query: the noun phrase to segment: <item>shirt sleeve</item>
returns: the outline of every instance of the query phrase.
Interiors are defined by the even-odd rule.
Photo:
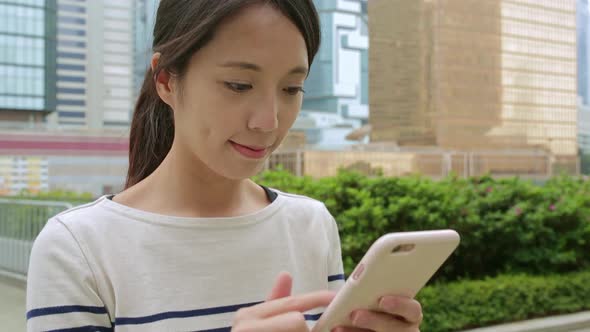
[[[27,282],[27,298],[26,302],[27,314],[27,331],[67,330],[78,331],[113,331],[112,323],[106,308],[97,291],[96,282],[92,271],[78,243],[66,225],[57,219],[52,217],[48,222],[34,242],[30,258]]]
[[[341,244],[337,224],[334,218],[330,214],[330,219],[328,231],[328,235],[330,243],[330,248],[328,266],[328,284],[330,290],[338,291],[344,284],[345,278],[343,267],[342,255],[341,250]]]

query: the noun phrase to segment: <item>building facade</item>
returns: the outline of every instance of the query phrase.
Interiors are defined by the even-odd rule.
[[[49,190],[69,190],[81,193],[86,192],[92,193],[95,197],[109,193],[115,193],[123,189],[128,163],[128,138],[116,133],[109,134],[86,131],[81,132],[71,131],[50,132],[28,131],[0,131],[0,195],[16,195],[23,191],[34,193]]]
[[[87,79],[89,53],[88,48],[88,18],[87,7],[85,1],[58,0],[58,14],[57,19],[58,23],[57,38],[58,43],[57,64],[57,113],[51,117],[49,122],[55,126],[59,125],[66,126],[86,126],[87,122],[88,94],[89,90]]]
[[[582,98],[582,102],[585,106],[590,104],[590,78],[589,74],[590,58],[590,4],[588,0],[576,0],[576,12],[578,55],[578,93]]]
[[[133,35],[134,33],[134,90],[135,96],[137,96],[143,83],[147,69],[150,64],[151,54],[152,56],[153,32],[159,1],[160,0],[135,0]]]
[[[589,73],[590,61],[590,5],[588,0],[577,0],[577,24],[578,70],[578,110],[578,137],[579,149],[581,157],[581,171],[585,174],[590,174],[590,77]]]
[[[547,151],[557,159],[556,163],[572,171],[577,168],[577,82],[576,17],[575,2],[570,0],[501,0],[489,1],[406,0],[369,2],[371,48],[369,57],[371,62],[371,142],[394,142],[401,146],[433,146],[453,150],[534,150]]]
[[[0,1],[0,78],[0,119],[5,127],[15,123],[35,123],[42,122],[47,114],[55,111],[56,105],[55,94],[56,90],[55,79],[56,63],[55,59],[56,51],[55,31],[56,27],[56,1],[44,0],[29,0],[16,2]]]
[[[320,15],[322,34],[321,45],[305,84],[306,91],[302,108],[302,116],[314,122],[313,128],[306,129],[309,144],[321,148],[337,148],[343,145],[354,143],[345,141],[345,136],[353,130],[367,123],[369,110],[368,95],[368,29],[367,0],[313,0]]]
[[[48,120],[50,127],[103,129],[126,129],[129,125],[133,102],[133,27],[132,18],[133,0],[80,1],[72,0],[57,0],[58,25],[57,34],[58,45],[57,62],[57,82],[58,86],[57,97],[58,112]]]

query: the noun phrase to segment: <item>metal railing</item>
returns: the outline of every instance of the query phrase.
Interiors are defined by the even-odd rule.
[[[489,175],[496,177],[518,177],[536,180],[546,179],[562,173],[576,175],[580,173],[579,160],[576,155],[570,158],[555,156],[543,151],[521,151],[513,150],[468,152],[464,151],[442,151],[423,149],[400,149],[395,150],[359,149],[339,150],[335,151],[325,150],[305,150],[277,151],[267,160],[264,169],[269,170],[275,169],[279,166],[297,176],[306,175],[316,178],[336,175],[339,169],[347,169],[356,171],[369,176],[380,174],[391,177],[397,177],[418,174],[436,179],[444,178],[452,174],[464,178],[476,176]]]
[[[0,272],[24,277],[27,273],[29,262],[29,258],[32,248],[33,242],[44,226],[48,219],[57,214],[72,207],[71,203],[62,202],[8,199],[0,199]]]

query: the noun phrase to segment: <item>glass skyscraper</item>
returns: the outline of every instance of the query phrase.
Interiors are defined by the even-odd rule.
[[[18,121],[24,119],[39,121],[48,112],[54,111],[56,106],[56,18],[56,0],[21,0],[17,1],[0,1],[0,78],[0,119],[9,121],[13,120]]]

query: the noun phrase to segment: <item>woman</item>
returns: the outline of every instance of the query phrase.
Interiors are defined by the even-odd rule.
[[[154,33],[154,54],[135,109],[130,136],[130,163],[125,191],[113,196],[105,196],[92,203],[62,213],[51,219],[35,242],[30,262],[27,301],[27,315],[29,331],[295,331],[308,331],[344,281],[337,225],[323,204],[308,198],[284,193],[255,184],[249,178],[261,170],[270,153],[277,148],[297,117],[302,102],[303,84],[319,46],[320,34],[318,16],[311,0],[162,0],[159,8]],[[381,301],[382,312],[360,311],[352,312],[354,325],[341,331],[417,331],[422,315],[420,306],[415,300],[386,295]]]

